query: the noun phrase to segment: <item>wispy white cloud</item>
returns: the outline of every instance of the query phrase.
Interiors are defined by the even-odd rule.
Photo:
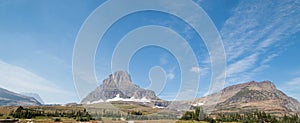
[[[167,54],[162,54],[160,57],[160,63],[161,65],[165,65],[168,64],[169,61],[167,57]]]
[[[295,77],[297,78],[294,78],[289,81],[282,83],[279,87],[279,88],[289,95],[295,98],[299,101],[300,101],[299,89],[300,85],[300,77]]]
[[[174,66],[170,68],[166,71],[167,73],[167,75],[166,75],[169,80],[173,80],[176,76],[175,71],[177,67],[175,66]]]
[[[205,1],[204,0],[193,0],[197,3],[201,3]]]
[[[229,78],[231,74],[232,75],[234,74],[243,72],[253,67],[254,65],[255,67],[255,63],[257,60],[258,56],[257,52],[256,54],[253,54],[237,61],[232,64],[230,64],[227,70],[227,74]]]
[[[200,67],[193,67],[189,70],[192,72],[196,73],[200,73]]]
[[[168,57],[169,54],[164,53],[164,55],[163,53],[160,57],[160,65],[163,65],[168,66],[169,64],[169,67],[174,64],[170,64]],[[167,68],[166,75],[167,79],[172,80],[175,78],[175,73],[174,72],[176,68],[176,66],[174,66],[172,67],[168,69]]]
[[[228,64],[227,77],[228,75],[227,83],[236,82],[242,78],[250,78],[257,72],[267,68],[269,62],[273,60],[280,53],[283,48],[279,48],[288,42],[283,41],[286,37],[294,34],[300,30],[299,22],[296,21],[300,19],[300,7],[298,6],[296,1],[289,0],[281,2],[271,1],[263,1],[255,0],[253,1],[241,1],[238,5],[232,12],[232,16],[227,19],[224,24],[220,32],[223,39],[227,57]]]
[[[276,57],[279,56],[279,53],[274,53],[272,54],[271,54],[264,59],[263,59],[261,63],[264,64],[266,64],[271,61]]]
[[[196,66],[191,68],[190,71],[191,72],[198,74],[200,74],[201,77],[207,77],[205,76],[209,73],[210,69],[209,65],[208,64],[204,64],[203,62],[203,66],[201,63],[202,66]]]
[[[298,88],[300,85],[300,77],[296,77],[298,78],[295,78],[290,81],[285,83],[287,85],[289,86],[287,87],[292,87],[292,89],[295,89],[296,86],[298,91],[299,88]]]
[[[173,80],[175,76],[175,74],[173,73],[168,73],[167,76],[168,79]]]
[[[73,97],[77,95],[61,88],[56,85],[52,82],[36,74],[25,69],[5,62],[1,60],[0,61],[0,86],[2,87],[18,93],[25,92],[36,93],[40,95],[44,100],[47,103],[58,103],[57,100],[64,101],[71,101],[67,99],[71,99],[68,97]]]

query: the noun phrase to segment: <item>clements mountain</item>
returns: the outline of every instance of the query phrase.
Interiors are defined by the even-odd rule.
[[[107,101],[108,99],[112,99],[116,97],[118,94],[118,98],[123,99],[129,99],[138,101],[138,100],[142,101],[143,99],[144,101],[151,100],[161,100],[156,96],[154,91],[148,90],[141,88],[133,83],[132,82],[130,75],[126,72],[122,71],[118,71],[113,74],[109,75],[109,77],[108,78],[104,80],[102,85],[98,87],[84,98],[81,103],[86,104],[88,103],[99,102]]]
[[[267,112],[273,114],[278,115],[300,113],[300,104],[295,98],[289,97],[281,91],[277,89],[273,83],[269,81],[257,82],[249,82],[230,86],[223,89],[220,92],[205,96],[206,97],[199,98],[192,101],[175,101],[180,105],[190,105],[193,107],[201,106],[209,112],[211,113],[230,112],[249,112],[258,110]],[[152,103],[156,105],[167,107],[171,102],[162,100],[156,96],[154,91],[148,90],[141,88],[133,83],[130,76],[127,72],[119,71],[112,74],[106,79],[104,80],[102,84],[84,98],[81,103],[84,104],[89,104],[105,102],[114,101],[138,101],[143,102]]]

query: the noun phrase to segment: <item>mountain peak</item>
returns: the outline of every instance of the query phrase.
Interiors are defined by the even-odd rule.
[[[275,86],[271,81],[267,80],[265,81],[258,82],[254,81],[248,82],[249,84],[253,84],[263,86],[270,86],[275,87]]]
[[[276,86],[270,81],[264,81],[260,82],[253,81],[246,83],[243,84],[249,89],[252,90],[265,90],[272,91],[276,90]]]
[[[109,75],[107,79],[104,80],[102,84],[93,91],[86,97],[82,100],[82,104],[83,103],[102,101],[107,101],[107,100],[115,98],[117,96],[119,97],[117,98],[131,99],[129,98],[140,99],[144,98],[154,100],[160,99],[155,95],[155,92],[150,90],[148,90],[141,88],[133,83],[130,76],[128,72],[124,71],[118,71],[111,74]]]
[[[112,74],[110,74],[108,79],[113,80],[118,84],[120,84],[122,82],[132,82],[131,78],[128,72],[124,71],[117,71]]]
[[[128,72],[124,71],[118,71],[114,72],[115,73],[109,75],[108,78],[104,80],[102,86],[103,84],[103,87],[107,88],[111,88],[120,89],[122,91],[125,89],[123,88],[128,89],[125,87],[135,86],[132,82],[131,78]]]
[[[238,91],[243,88],[247,88],[251,90],[267,90],[269,91],[276,90],[276,86],[270,81],[263,81],[261,82],[252,81],[248,82],[235,85],[229,86],[223,89],[223,92],[230,91]]]

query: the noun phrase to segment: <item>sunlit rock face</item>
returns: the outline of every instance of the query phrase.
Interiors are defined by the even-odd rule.
[[[118,100],[122,101],[136,100],[134,101],[148,100],[146,101],[155,100],[161,100],[156,96],[154,91],[148,90],[141,88],[133,83],[130,76],[128,72],[122,71],[118,71],[108,76],[108,78],[103,81],[102,85],[101,85],[95,89],[95,90],[88,94],[88,96],[83,99],[81,103],[85,104],[93,102],[97,102],[101,101],[105,102],[118,99]]]

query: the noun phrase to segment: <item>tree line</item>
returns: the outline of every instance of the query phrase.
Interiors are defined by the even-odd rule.
[[[207,121],[211,123],[222,122],[234,122],[253,123],[267,123],[265,122],[272,123],[300,123],[300,119],[297,114],[291,115],[285,115],[282,117],[273,116],[263,111],[258,111],[242,113],[220,113],[207,115],[204,111],[202,107],[197,107],[195,110],[191,111],[187,111],[181,118],[181,120],[190,120],[203,121]]]
[[[177,115],[167,114],[148,114],[148,115],[143,112],[137,110],[133,111],[129,111],[126,113],[118,111],[108,110],[102,110],[102,112],[94,112],[90,113],[86,111],[86,109],[76,111],[72,110],[73,111],[68,111],[56,110],[51,112],[49,111],[45,112],[44,110],[40,109],[25,108],[21,106],[19,106],[16,110],[12,111],[9,115],[15,118],[28,119],[30,119],[38,117],[50,117],[55,118],[52,120],[59,122],[61,117],[73,118],[74,119],[78,121],[103,120],[101,119],[106,118],[110,118],[113,120],[120,120],[123,118],[127,120],[150,120],[171,119],[177,119]]]
[[[177,119],[177,115],[171,114],[166,114],[161,113],[153,114],[146,114],[145,112],[137,111],[139,110],[128,111],[127,113],[118,111],[110,110],[105,110],[104,108],[104,110],[96,112],[91,113],[92,116],[97,120],[102,120],[104,118],[109,118],[113,120],[119,120],[123,118],[123,119],[130,120],[152,120],[169,119]]]
[[[66,117],[76,119],[78,121],[88,121],[93,120],[92,116],[84,109],[83,111],[78,111],[64,112],[60,111],[50,112],[46,112],[42,110],[38,109],[33,109],[25,108],[21,106],[20,106],[14,111],[12,111],[9,115],[15,118],[20,118],[29,119],[37,117]],[[54,120],[58,120],[57,118]]]

